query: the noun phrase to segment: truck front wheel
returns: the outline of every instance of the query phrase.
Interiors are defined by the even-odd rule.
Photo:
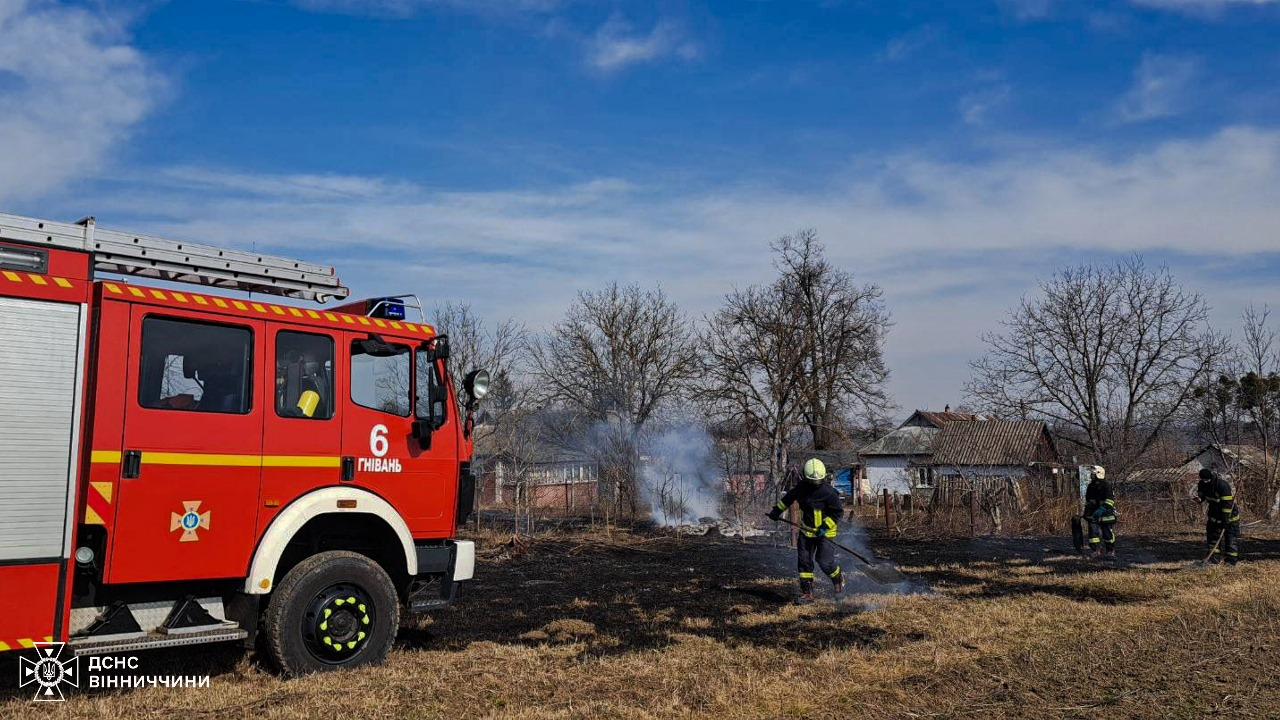
[[[273,660],[285,675],[298,676],[314,672],[381,663],[386,658],[399,627],[399,608],[395,588],[389,576],[379,565],[363,555],[346,551],[328,551],[309,557],[290,570],[276,588],[264,615],[263,628],[267,647]]]

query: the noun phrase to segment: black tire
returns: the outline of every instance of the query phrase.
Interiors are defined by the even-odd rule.
[[[388,574],[377,564],[365,556],[350,551],[328,551],[309,557],[290,570],[276,588],[264,614],[263,631],[270,656],[282,673],[291,677],[322,671],[341,669],[381,663],[389,652],[399,626],[399,606],[396,590]]]

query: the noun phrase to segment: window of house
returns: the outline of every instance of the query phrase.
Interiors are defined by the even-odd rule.
[[[371,341],[353,341],[351,351],[351,400],[361,406],[406,418],[410,413],[411,403],[411,356],[410,347]]]
[[[220,413],[244,414],[250,412],[252,372],[252,334],[250,329],[167,318],[147,317],[142,322],[141,358],[138,398],[139,404],[148,408]]]
[[[280,331],[276,337],[276,369],[275,396],[276,412],[280,417],[320,420],[331,419],[334,414],[334,340],[324,335],[286,331]]]

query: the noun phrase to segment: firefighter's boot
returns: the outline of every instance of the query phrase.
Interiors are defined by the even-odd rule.
[[[839,595],[843,593],[845,585],[845,576],[843,572],[840,568],[837,568],[836,573],[832,578],[834,594]]]
[[[815,582],[810,578],[800,579],[800,595],[796,600],[796,604],[808,604],[814,601],[813,587]]]

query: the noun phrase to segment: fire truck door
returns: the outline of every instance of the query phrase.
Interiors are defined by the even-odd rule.
[[[342,332],[313,329],[281,328],[268,326],[273,345],[267,352],[275,371],[258,382],[264,389],[264,397],[273,398],[272,408],[266,410],[261,495],[257,523],[260,535],[290,502],[316,488],[340,484],[341,399],[337,366],[340,348],[344,348]]]
[[[208,316],[136,305],[132,308],[130,335],[137,340],[130,345],[125,403],[124,454],[115,513],[109,583],[124,583],[243,577],[253,549],[263,450],[263,416],[273,402],[253,390],[265,365],[264,323],[231,318],[215,321]]]
[[[453,427],[445,426],[434,432],[430,448],[425,450],[413,435],[415,371],[419,364],[416,349],[411,343],[389,340],[383,348],[369,342],[369,334],[347,333],[349,400],[343,414],[343,438],[344,472],[350,483],[368,488],[386,499],[398,509],[415,535],[448,535],[452,528],[452,509],[456,494],[456,442]]]

